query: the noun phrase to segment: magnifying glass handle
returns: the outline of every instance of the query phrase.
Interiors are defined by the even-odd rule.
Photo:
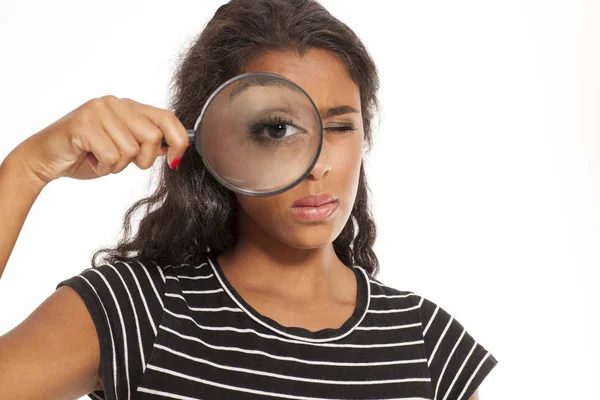
[[[195,130],[191,129],[188,129],[187,132],[188,140],[189,144],[193,144],[194,143],[195,135]],[[168,145],[164,139],[164,137],[161,142],[161,147],[168,147]]]

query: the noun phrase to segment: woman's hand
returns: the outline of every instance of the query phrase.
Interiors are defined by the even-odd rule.
[[[60,177],[68,177],[76,179],[91,179],[120,172],[133,162],[141,169],[148,169],[153,165],[156,158],[166,153],[170,164],[182,156],[189,144],[186,130],[172,111],[158,108],[131,100],[108,95],[90,100],[39,132],[28,138],[13,150],[14,154],[33,177],[40,180],[43,186]],[[169,145],[168,152],[166,148],[161,148],[161,141],[163,137]]]

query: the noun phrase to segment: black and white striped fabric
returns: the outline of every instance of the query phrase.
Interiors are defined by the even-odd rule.
[[[235,290],[227,280],[216,258],[208,256],[202,265],[165,266],[121,263],[88,269],[58,284],[71,286],[83,299],[95,324],[99,336],[104,390],[90,393],[89,398],[113,400],[148,399],[307,399],[428,399],[445,400],[468,399],[497,363],[493,355],[471,337],[462,325],[436,304],[412,292],[394,289],[369,276],[362,267],[352,267],[358,282],[357,305],[353,314],[341,327],[313,332],[299,327],[286,327],[254,310]]]

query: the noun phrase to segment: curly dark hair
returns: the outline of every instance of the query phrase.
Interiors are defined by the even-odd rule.
[[[372,143],[372,120],[378,109],[377,92],[379,88],[379,79],[375,64],[361,41],[349,27],[331,15],[321,4],[313,0],[233,0],[219,8],[200,34],[180,56],[171,84],[170,107],[186,128],[192,127],[209,95],[223,82],[241,73],[245,65],[266,51],[294,51],[301,55],[311,48],[324,49],[337,55],[347,68],[353,80],[359,86],[366,147],[370,150]],[[165,163],[161,163],[158,184],[153,194],[134,203],[124,215],[123,236],[114,248],[101,248],[92,256],[92,266],[97,267],[96,258],[103,254],[104,262],[152,261],[162,265],[197,264],[209,254],[218,254],[232,248],[236,242],[236,200],[233,192],[220,185],[206,169],[198,153],[192,145],[186,152],[177,170],[171,170]],[[344,265],[361,265],[373,278],[379,273],[379,262],[372,248],[376,237],[376,229],[370,209],[369,194],[363,163],[361,164],[357,194],[351,215],[341,233],[333,242],[335,252]],[[141,208],[145,211],[136,234],[131,234],[131,220]]]

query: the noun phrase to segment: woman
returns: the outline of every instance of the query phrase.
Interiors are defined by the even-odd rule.
[[[313,0],[233,0],[218,10],[181,62],[174,78],[173,112],[110,96],[91,100],[19,145],[5,160],[0,170],[2,220],[9,222],[3,234],[0,265],[3,270],[29,209],[44,186],[61,176],[90,179],[121,171],[132,162],[144,170],[166,151],[159,146],[163,136],[169,147],[156,193],[134,204],[125,217],[126,238],[117,247],[94,254],[92,267],[59,284],[56,291],[24,322],[0,339],[0,398],[75,398],[89,392],[89,398],[128,399],[136,398],[215,399],[285,398],[290,399],[477,399],[477,387],[498,362],[455,319],[433,302],[414,293],[387,286],[375,278],[380,266],[372,249],[376,229],[369,210],[368,189],[362,161],[363,152],[371,145],[371,121],[377,105],[378,78],[374,63],[355,34]],[[309,176],[291,190],[268,198],[245,197],[225,189],[208,173],[195,149],[188,149],[185,128],[192,126],[208,96],[225,80],[245,72],[271,72],[291,79],[309,94],[321,113],[325,135],[323,149]],[[128,234],[133,213],[146,205],[148,209],[135,235]],[[334,212],[309,219],[325,204]],[[95,261],[100,254],[106,255],[102,264]]]

